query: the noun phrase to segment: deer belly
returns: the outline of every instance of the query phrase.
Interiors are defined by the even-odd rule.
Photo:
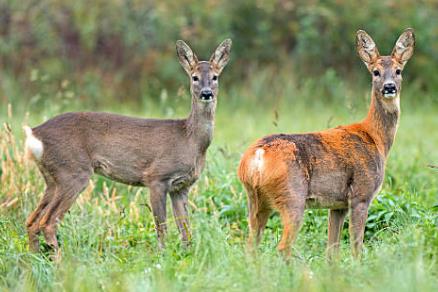
[[[313,209],[344,209],[348,207],[348,201],[343,199],[335,198],[329,198],[329,197],[310,195],[306,200],[306,208]]]
[[[172,192],[177,192],[184,189],[188,188],[195,183],[198,177],[197,176],[189,175],[182,175],[171,180],[170,182],[170,186],[169,191]]]
[[[128,161],[114,161],[100,157],[93,160],[93,166],[95,173],[99,174],[115,181],[130,185],[139,186],[144,184],[142,174],[141,167],[135,167],[135,163],[131,163]]]
[[[331,171],[330,172],[323,174],[314,173],[311,179],[309,187],[309,193],[306,199],[306,208],[321,208],[340,209],[348,207],[348,199],[347,197],[349,181],[348,176],[345,172]]]

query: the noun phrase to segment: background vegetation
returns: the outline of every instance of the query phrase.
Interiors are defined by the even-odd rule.
[[[438,72],[438,1],[391,1],[271,1],[188,1],[86,0],[68,1],[54,0],[32,1],[0,0],[0,290],[206,290],[362,290],[438,291],[438,172],[427,165],[438,164],[437,106]],[[91,185],[80,197],[59,227],[64,259],[59,265],[50,262],[44,254],[32,254],[28,250],[24,221],[42,195],[45,185],[34,164],[24,165],[21,126],[25,124],[36,125],[61,112],[76,110],[110,111],[144,117],[181,117],[188,114],[190,101],[187,79],[175,56],[175,40],[183,39],[190,43],[201,59],[207,59],[217,44],[227,36],[233,39],[232,60],[222,75],[214,141],[209,150],[207,167],[190,194],[194,243],[189,250],[181,250],[175,226],[169,211],[170,236],[168,248],[162,252],[158,251],[146,190],[117,184],[95,176]],[[389,53],[398,36],[405,27],[416,28],[417,48],[405,71],[402,98],[402,116],[397,138],[388,161],[384,187],[371,206],[366,232],[364,257],[360,263],[350,258],[347,227],[343,231],[342,256],[339,262],[328,265],[324,256],[327,228],[327,210],[308,210],[294,252],[296,258],[286,263],[275,251],[281,232],[278,216],[271,217],[258,257],[247,256],[244,246],[247,234],[245,194],[234,173],[241,153],[254,139],[268,133],[313,131],[357,120],[365,115],[369,100],[369,75],[355,53],[354,32],[360,28],[367,30],[376,41],[382,54]]]

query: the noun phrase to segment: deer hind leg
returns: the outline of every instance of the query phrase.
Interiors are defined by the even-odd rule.
[[[267,222],[272,211],[271,207],[269,206],[257,192],[250,187],[246,187],[248,196],[248,207],[249,211],[248,218],[250,232],[248,240],[248,247],[251,251],[254,247],[259,245],[264,230]]]
[[[349,209],[340,209],[338,210],[329,210],[328,234],[327,257],[330,259],[334,258],[338,253],[339,249],[340,237],[345,217]]]
[[[266,206],[262,206],[261,210],[260,208],[256,215],[255,234],[254,240],[256,245],[259,245],[262,237],[268,220],[272,212],[271,208]]]
[[[279,210],[283,227],[283,231],[281,239],[278,246],[278,249],[286,258],[290,256],[291,252],[291,247],[297,236],[301,226],[305,208],[306,197],[308,192],[308,187],[304,175],[302,175],[297,171],[295,175],[289,179],[288,185],[284,188],[280,189],[274,198],[274,203],[277,209]]]
[[[66,212],[67,212],[74,202],[79,194],[85,189],[88,184],[91,173],[89,172],[84,172],[73,176],[69,175],[67,178],[59,179],[57,182],[56,190],[50,202],[44,211],[44,212],[39,221],[39,226],[43,233],[47,244],[55,250],[55,259],[59,254],[59,245],[56,236],[57,228],[57,224],[63,217]]]
[[[46,180],[47,186],[43,197],[39,203],[37,207],[28,217],[26,224],[29,240],[29,246],[31,251],[38,252],[40,247],[39,244],[39,240],[38,236],[40,232],[40,228],[39,221],[42,215],[49,204],[56,190],[56,186],[53,181]]]
[[[289,257],[291,253],[291,247],[295,240],[297,236],[301,226],[305,207],[305,201],[303,202],[300,201],[296,202],[289,202],[285,204],[280,208],[279,208],[281,219],[283,226],[283,231],[281,239],[278,246],[278,250],[283,253],[285,257]]]

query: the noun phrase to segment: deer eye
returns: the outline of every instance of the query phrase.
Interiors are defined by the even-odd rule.
[[[377,77],[380,76],[380,72],[378,70],[374,70],[373,73],[373,75]]]
[[[396,75],[400,75],[401,74],[401,70],[399,69],[396,70]]]
[[[217,75],[214,75],[212,79],[213,81],[217,81],[218,77]]]
[[[196,82],[199,81],[199,77],[197,76],[192,76],[192,80]]]

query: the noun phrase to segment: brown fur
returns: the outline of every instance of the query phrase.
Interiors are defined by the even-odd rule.
[[[27,128],[28,141],[40,140],[44,147],[42,157],[37,160],[37,164],[46,181],[47,187],[44,196],[35,211],[28,217],[27,226],[31,250],[39,250],[38,234],[42,231],[48,244],[58,251],[58,243],[56,237],[56,225],[71,206],[81,191],[87,186],[91,175],[96,173],[125,184],[149,187],[151,204],[160,245],[163,246],[166,229],[166,197],[169,192],[176,221],[183,241],[187,243],[190,238],[188,226],[187,198],[190,188],[200,175],[204,165],[206,151],[212,139],[218,90],[218,76],[229,60],[231,40],[225,40],[217,49],[209,61],[199,61],[190,48],[182,41],[177,41],[177,53],[181,64],[191,79],[192,107],[188,119],[172,120],[142,119],[107,113],[82,112],[62,114],[31,130]]]
[[[246,188],[248,196],[250,236],[248,244],[258,243],[270,213],[274,209],[279,210],[284,229],[278,249],[288,254],[299,229],[305,208],[329,208],[329,234],[328,251],[330,256],[337,251],[343,222],[348,209],[350,210],[350,232],[352,243],[353,255],[358,256],[361,248],[368,207],[374,196],[379,190],[383,181],[385,163],[396,133],[399,117],[399,94],[401,87],[401,75],[395,71],[401,69],[412,54],[414,42],[413,30],[408,29],[399,39],[391,56],[380,56],[371,38],[363,31],[358,31],[357,40],[359,54],[373,75],[373,85],[370,108],[367,117],[361,122],[313,133],[288,135],[284,134],[267,136],[257,141],[244,153],[238,171],[239,178]],[[386,89],[389,83],[394,84],[398,94],[393,98],[387,98]],[[405,44],[404,50],[399,49]]]

